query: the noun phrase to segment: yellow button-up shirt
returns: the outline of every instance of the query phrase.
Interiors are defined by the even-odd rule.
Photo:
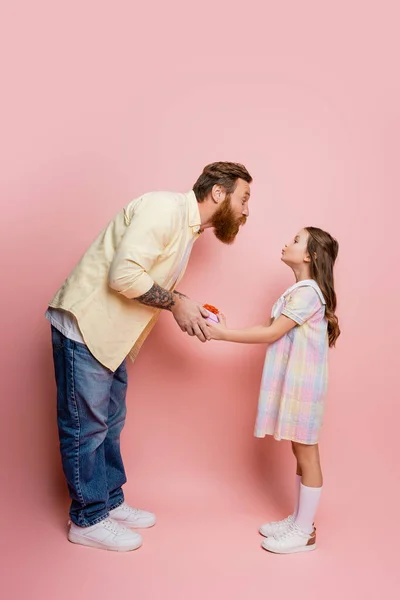
[[[134,359],[158,318],[161,309],[146,306],[134,300],[150,290],[154,283],[172,291],[184,274],[193,243],[199,235],[201,222],[198,204],[194,192],[189,193],[153,192],[136,198],[120,211],[97,238],[83,256],[50,303],[50,307],[66,310],[75,316],[84,341],[96,359],[114,372],[129,353]]]

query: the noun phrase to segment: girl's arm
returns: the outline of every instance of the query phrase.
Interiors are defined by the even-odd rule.
[[[241,343],[272,343],[276,341],[295,327],[297,323],[288,317],[281,315],[268,326],[264,325],[255,326],[250,328],[233,330],[227,328],[224,315],[219,315],[220,321],[219,325],[210,323],[208,325],[211,335],[211,339]]]

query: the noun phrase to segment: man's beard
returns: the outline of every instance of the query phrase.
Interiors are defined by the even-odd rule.
[[[247,220],[245,216],[239,217],[241,218],[236,217],[231,206],[231,200],[230,195],[227,195],[225,199],[215,213],[212,220],[212,225],[217,239],[226,244],[233,244],[241,226],[245,224]]]

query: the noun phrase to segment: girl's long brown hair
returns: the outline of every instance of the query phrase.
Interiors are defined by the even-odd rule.
[[[333,268],[338,254],[339,246],[338,242],[328,233],[316,227],[306,227],[305,229],[309,235],[307,248],[311,262],[311,276],[318,284],[326,300],[326,316],[328,323],[329,346],[333,348],[341,332],[339,326],[338,318],[335,313],[337,304],[337,300],[334,285],[334,281]]]

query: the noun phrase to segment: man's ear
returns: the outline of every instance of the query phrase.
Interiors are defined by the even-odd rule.
[[[219,184],[215,184],[212,189],[211,191],[211,195],[212,199],[216,204],[220,204],[225,198],[226,194],[225,189]]]

